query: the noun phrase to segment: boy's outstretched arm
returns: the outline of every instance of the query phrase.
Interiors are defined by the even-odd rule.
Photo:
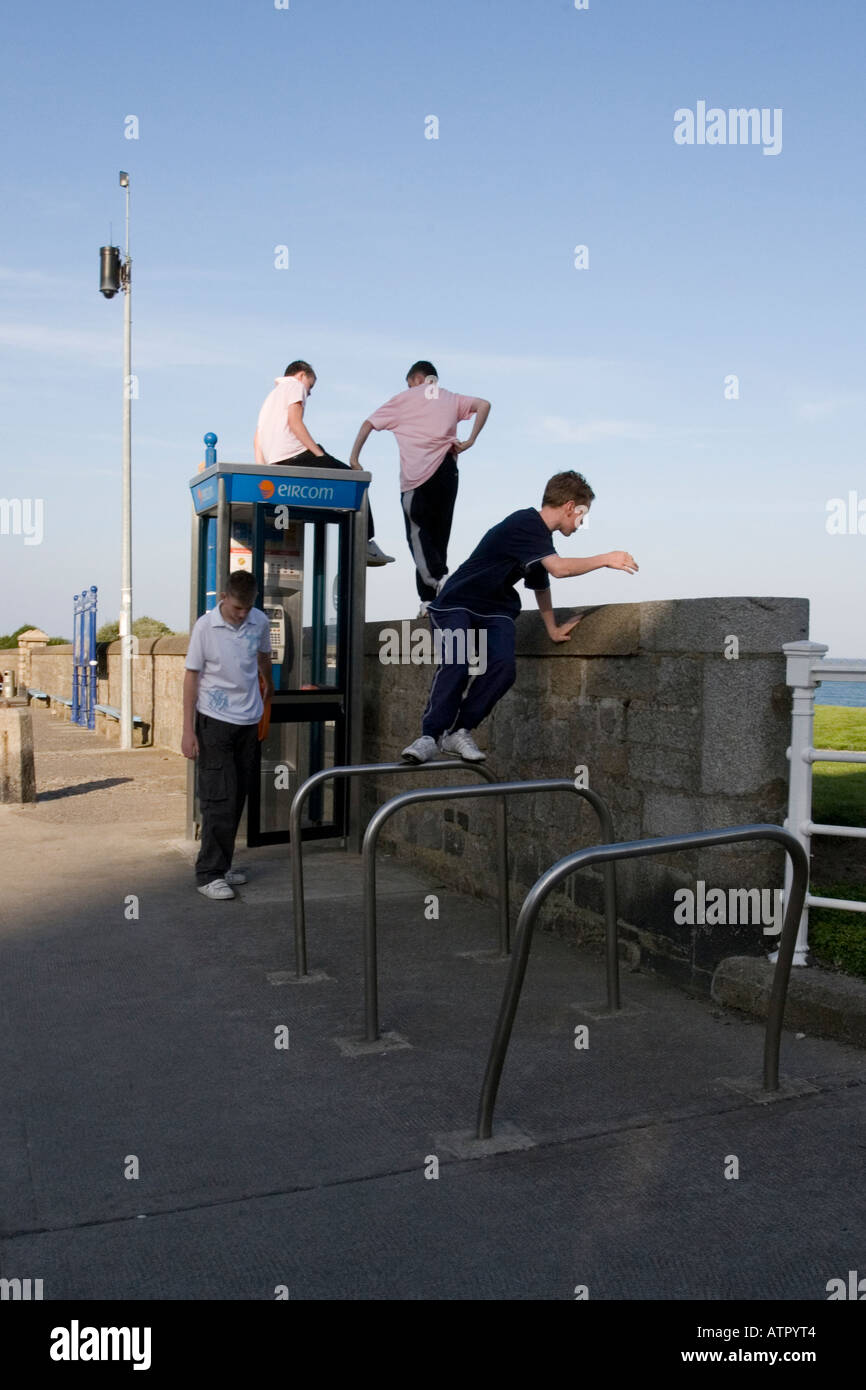
[[[555,578],[577,577],[600,568],[607,567],[624,571],[632,574],[638,571],[639,567],[630,553],[623,551],[615,551],[584,558],[566,558],[554,554],[543,558],[540,562]]]
[[[553,642],[563,642],[569,639],[572,630],[581,620],[582,614],[560,625],[557,625],[553,611],[550,588],[536,590],[537,604],[549,636]]]

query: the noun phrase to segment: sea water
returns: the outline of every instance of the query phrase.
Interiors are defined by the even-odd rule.
[[[853,707],[866,707],[866,681],[825,681],[816,689],[815,704],[820,705],[827,705]]]

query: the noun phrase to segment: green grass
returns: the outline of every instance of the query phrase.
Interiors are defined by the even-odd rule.
[[[821,964],[839,969],[851,974],[866,977],[866,913],[815,907],[811,909],[809,915],[809,948],[816,960]],[[830,884],[812,884],[810,890],[814,895],[847,900],[866,901],[866,887],[834,883]]]
[[[818,963],[866,978],[866,914],[814,907],[809,914],[809,947]],[[818,823],[866,827],[866,764],[832,763],[814,763],[813,769],[812,819]],[[815,706],[814,747],[866,751],[866,709],[854,707]],[[859,885],[839,883],[812,883],[810,891],[817,896],[866,901],[866,889]]]
[[[812,819],[818,823],[866,827],[866,764],[818,762],[813,765]],[[866,707],[815,706],[814,746],[819,748],[842,749],[866,752]]]

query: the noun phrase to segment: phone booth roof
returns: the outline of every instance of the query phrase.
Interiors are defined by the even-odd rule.
[[[357,511],[361,507],[365,489],[369,486],[372,474],[359,470],[348,471],[324,468],[283,466],[278,468],[261,467],[255,464],[241,464],[220,462],[199,472],[189,483],[195,512],[201,514],[216,509],[219,499],[218,479],[225,479],[225,501],[317,508],[339,511]]]

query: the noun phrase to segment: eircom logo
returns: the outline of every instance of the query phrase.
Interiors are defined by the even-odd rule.
[[[301,501],[332,501],[334,497],[334,487],[313,483],[281,482],[276,485],[269,479],[262,479],[258,485],[263,497],[268,500],[276,494],[280,498],[289,498]]]

